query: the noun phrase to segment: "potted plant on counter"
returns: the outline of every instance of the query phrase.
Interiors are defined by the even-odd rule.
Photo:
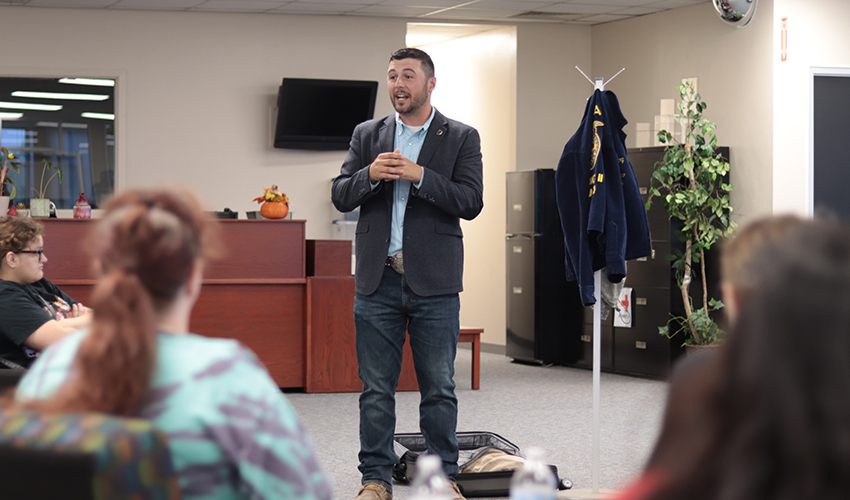
[[[49,213],[51,202],[46,197],[47,190],[51,181],[56,177],[60,184],[63,180],[63,171],[59,165],[54,166],[52,162],[45,158],[42,162],[42,170],[38,189],[33,188],[35,195],[30,202],[31,217],[49,217]],[[45,177],[50,170],[55,170],[52,174],[48,176],[45,181]]]
[[[17,193],[11,177],[8,176],[10,170],[18,174],[23,163],[19,162],[17,157],[5,147],[0,147],[0,155],[2,155],[2,166],[0,169],[0,210],[2,210],[0,216],[5,215],[9,207],[10,200],[14,198]]]
[[[734,234],[737,224],[729,218],[731,214],[730,195],[733,185],[728,182],[729,164],[717,150],[716,125],[702,116],[707,106],[696,91],[691,80],[678,87],[681,99],[677,120],[682,125],[683,135],[681,143],[666,129],[658,133],[659,141],[666,145],[664,157],[656,164],[646,206],[648,210],[654,197],[661,197],[671,219],[680,223],[681,229],[677,231],[679,239],[684,243],[684,250],[677,250],[668,257],[673,264],[684,307],[684,316],[672,316],[667,325],[659,327],[659,333],[671,337],[682,331],[688,332],[684,345],[712,345],[722,340],[723,332],[710,313],[723,307],[723,302],[709,296],[704,254],[719,240]],[[698,275],[700,281],[702,302],[700,307],[695,307],[690,285]]]

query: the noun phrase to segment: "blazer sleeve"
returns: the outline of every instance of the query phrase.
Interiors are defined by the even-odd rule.
[[[382,181],[373,191],[369,178],[369,167],[378,153],[371,151],[373,144],[377,144],[377,133],[374,122],[365,122],[356,127],[351,140],[349,150],[341,168],[340,173],[333,181],[332,188],[332,201],[337,210],[341,212],[349,212],[355,209],[371,197],[382,191],[384,183]]]
[[[483,208],[483,168],[479,133],[473,127],[465,127],[457,138],[458,144],[453,165],[424,165],[428,170],[428,174],[423,176],[422,183],[419,189],[413,189],[412,194],[429,202],[450,215],[468,220],[475,218]],[[450,171],[450,175],[445,174]]]

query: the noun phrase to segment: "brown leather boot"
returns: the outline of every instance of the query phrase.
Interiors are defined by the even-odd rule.
[[[462,494],[458,486],[455,482],[449,482],[449,483],[453,491],[454,495],[452,498],[454,500],[466,500],[466,499]]]
[[[388,491],[386,487],[378,483],[368,483],[361,487],[355,499],[356,500],[392,500],[392,493]]]

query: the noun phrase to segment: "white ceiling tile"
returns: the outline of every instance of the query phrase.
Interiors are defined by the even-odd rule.
[[[432,8],[432,10],[455,6],[462,2],[455,0],[385,0],[380,2],[380,5],[400,5],[414,7],[419,7]]]
[[[649,14],[659,12],[665,10],[664,8],[633,7],[632,7],[621,10],[613,11],[612,13],[623,15],[628,15],[637,16]]]
[[[367,4],[341,3],[297,2],[293,2],[272,11],[276,13],[305,13],[330,14],[335,12],[341,14],[357,9]]]
[[[116,9],[137,9],[160,10],[185,10],[196,6],[204,2],[204,0],[119,0],[114,2],[111,8]]]
[[[434,11],[436,9],[417,7],[410,7],[391,5],[370,5],[352,12],[352,14],[363,15],[391,16],[404,17],[417,17]]]
[[[614,8],[607,6],[590,5],[561,2],[561,3],[552,4],[544,8],[536,9],[545,12],[569,13],[582,14],[599,14],[611,12]]]
[[[660,7],[668,9],[685,7],[702,3],[707,3],[707,0],[665,0],[659,1],[657,0],[653,2],[646,2],[647,7]]]
[[[28,6],[43,7],[61,7],[65,8],[86,7],[90,8],[107,7],[115,3],[116,0],[32,0],[26,4]]]
[[[661,1],[662,0],[562,0],[566,3],[600,6],[610,8],[610,9],[634,6],[640,6],[649,3]]]
[[[540,8],[551,5],[552,1],[542,0],[531,1],[529,0],[483,0],[469,6],[469,8],[478,10],[481,9],[512,10],[522,11],[537,10]]]
[[[375,0],[299,0],[295,3],[302,3],[306,4],[319,3],[344,4],[354,4],[362,6],[375,4]]]
[[[583,19],[584,22],[601,23],[610,22],[630,18],[634,16],[621,15],[613,14],[601,14],[588,17]]]
[[[484,9],[480,10],[476,9],[457,8],[435,13],[424,17],[425,18],[434,19],[457,20],[492,20],[510,18],[508,17],[527,11],[522,9],[499,10],[495,9]],[[423,15],[418,18],[423,19]]]
[[[208,0],[196,6],[191,10],[200,11],[235,12],[260,12],[277,8],[286,4],[287,0],[277,0],[273,1],[265,0]]]

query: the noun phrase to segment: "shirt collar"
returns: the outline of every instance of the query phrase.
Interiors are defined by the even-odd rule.
[[[405,129],[410,128],[400,119],[400,115],[396,110],[395,115],[396,126],[397,124],[396,131],[397,135],[401,135]],[[421,130],[427,132],[436,112],[436,108],[432,106],[432,111],[428,119],[422,127]]]

